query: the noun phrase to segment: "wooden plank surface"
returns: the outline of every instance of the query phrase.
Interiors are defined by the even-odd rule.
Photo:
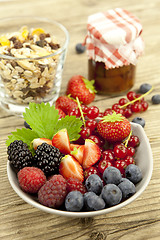
[[[120,7],[127,9],[140,18],[143,28],[143,37],[145,44],[145,54],[139,59],[137,67],[136,82],[132,90],[137,90],[142,83],[146,82],[154,85],[154,90],[146,99],[149,103],[149,109],[141,115],[146,121],[145,131],[149,139],[153,153],[154,163],[154,168],[152,178],[147,188],[139,198],[131,204],[118,211],[104,215],[92,218],[78,219],[62,217],[45,213],[31,206],[18,197],[9,184],[7,177],[6,168],[7,158],[5,141],[10,132],[23,126],[23,120],[0,109],[0,239],[9,240],[28,240],[32,239],[37,240],[76,240],[126,240],[130,239],[137,240],[156,240],[160,239],[160,145],[160,105],[152,105],[151,100],[152,95],[160,92],[160,49],[159,45],[160,41],[160,0],[136,0],[132,1],[128,0],[114,0],[110,1],[102,0],[79,0],[75,1],[71,0],[47,0],[43,1],[39,0],[20,0],[18,1],[0,1],[0,17],[30,15],[47,17],[58,21],[65,25],[70,34],[70,40],[68,53],[65,65],[61,90],[62,95],[65,91],[67,82],[72,75],[79,74],[83,75],[87,77],[87,59],[86,54],[77,55],[75,51],[75,46],[77,42],[83,41],[86,33],[86,24],[88,15],[111,8]],[[94,104],[103,111],[117,101],[119,97],[111,98],[107,96],[97,96]]]

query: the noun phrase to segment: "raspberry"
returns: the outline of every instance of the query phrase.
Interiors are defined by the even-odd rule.
[[[59,208],[64,202],[65,198],[67,194],[67,183],[65,179],[64,179],[62,175],[54,175],[54,176],[42,186],[38,192],[38,199],[40,203],[46,206],[54,208]]]
[[[34,167],[25,167],[19,171],[18,174],[18,178],[19,184],[23,191],[30,193],[37,193],[40,188],[44,185],[46,181],[46,177],[41,169]]]
[[[82,194],[86,193],[86,189],[82,182],[77,179],[71,178],[70,177],[67,181],[67,191],[69,192],[74,191],[78,191],[82,193]]]

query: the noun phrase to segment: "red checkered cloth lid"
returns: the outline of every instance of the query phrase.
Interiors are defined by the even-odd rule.
[[[87,35],[85,41],[87,48],[87,53],[89,58],[99,62],[105,62],[106,69],[111,68],[119,67],[125,65],[133,64],[135,65],[139,56],[143,53],[144,49],[144,43],[141,37],[142,30],[142,26],[140,23],[139,19],[126,10],[120,8],[116,8],[116,9],[105,12],[100,12],[92,15],[88,17],[87,31]]]

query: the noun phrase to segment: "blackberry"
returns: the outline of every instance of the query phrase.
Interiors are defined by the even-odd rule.
[[[8,147],[7,151],[8,157],[8,159],[14,168],[19,171],[21,169],[25,167],[27,167],[32,166],[33,162],[33,159],[32,154],[29,150],[27,144],[25,143],[21,140],[15,140],[15,141],[11,143]]]
[[[36,152],[35,150],[34,160],[35,166],[39,168],[43,171],[46,176],[51,176],[49,175],[57,174],[59,171],[59,166],[62,156],[63,156],[57,148],[46,143],[42,143],[42,144],[38,146]]]

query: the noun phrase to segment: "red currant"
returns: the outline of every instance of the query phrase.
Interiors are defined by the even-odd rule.
[[[137,113],[141,111],[142,107],[141,103],[139,102],[134,102],[136,103],[132,104],[131,108],[132,112],[133,112]]]
[[[112,115],[113,112],[112,109],[108,108],[104,111],[104,116],[108,115],[108,114]]]
[[[127,98],[131,101],[135,99],[136,97],[136,93],[132,91],[131,91],[127,93]]]
[[[134,157],[135,152],[135,148],[134,148],[130,146],[130,147],[127,148],[127,155],[132,157],[133,155]]]
[[[69,116],[73,116],[80,117],[81,115],[80,111],[78,110],[80,109],[74,108],[70,110],[68,114]]]
[[[98,107],[94,106],[92,106],[88,108],[87,117],[90,119],[94,119],[98,117],[99,111]]]
[[[140,143],[140,141],[138,137],[139,136],[132,135],[129,140],[128,142],[128,146],[130,146],[134,148],[138,147]]]
[[[114,156],[117,158],[123,159],[127,154],[127,149],[124,144],[119,144],[115,146],[114,149]]]
[[[80,134],[83,139],[87,139],[90,135],[91,133],[90,128],[84,127],[84,129],[83,127],[80,133]]]
[[[124,110],[122,108],[118,108],[114,110],[116,111],[115,112],[118,114],[122,114],[123,115],[124,114]]]
[[[119,105],[121,106],[125,105],[128,101],[126,98],[121,98],[119,101]]]
[[[114,111],[121,106],[117,103],[116,103],[112,105],[112,110],[114,110]]]
[[[132,112],[130,108],[126,107],[126,109],[124,109],[124,115],[127,119],[128,118],[132,116]]]
[[[90,175],[95,174],[99,175],[100,177],[100,173],[98,169],[99,168],[97,168],[93,166],[92,166],[89,168],[85,169],[84,174],[84,178],[87,179]]]
[[[114,165],[109,161],[104,159],[103,159],[99,162],[98,167],[98,169],[101,174],[103,174],[104,171],[107,167],[112,166]]]
[[[122,175],[123,177],[125,173],[125,169],[127,166],[126,162],[123,160],[119,160],[115,161],[114,167],[118,168]]]
[[[91,135],[90,134],[89,139],[96,143],[99,147],[101,146],[101,142],[99,138],[95,135]]]
[[[81,107],[83,112],[83,114],[87,114],[88,110],[88,107],[86,105],[82,105]]]
[[[113,162],[115,160],[114,155],[114,154],[113,150],[108,149],[108,150],[103,151],[102,154],[102,158],[103,160],[107,160]]]
[[[124,158],[125,163],[126,161],[127,166],[130,164],[135,164],[134,158],[131,156],[126,156],[126,158]]]
[[[98,117],[101,118],[105,115],[104,114],[103,112],[99,112]]]
[[[86,121],[86,127],[90,128],[91,132],[94,130],[96,129],[94,128],[96,128],[98,123],[97,122],[95,119],[90,119]]]
[[[146,111],[148,108],[148,103],[146,101],[142,101],[141,103],[142,107],[142,111]]]

